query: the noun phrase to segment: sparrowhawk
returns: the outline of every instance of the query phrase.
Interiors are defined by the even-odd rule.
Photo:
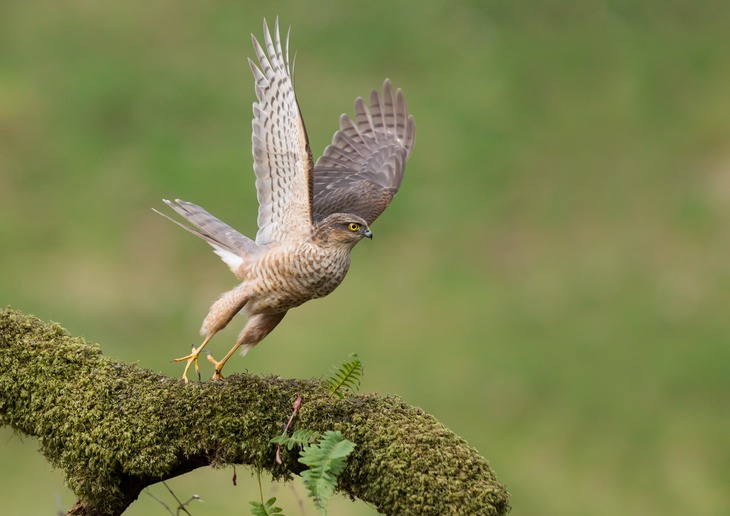
[[[401,184],[406,162],[414,144],[415,126],[400,89],[394,91],[389,79],[384,81],[382,93],[371,91],[369,109],[362,98],[356,99],[354,119],[344,114],[340,116],[340,127],[318,161],[314,165],[305,127],[293,88],[289,58],[289,33],[282,48],[277,18],[272,35],[264,19],[264,47],[251,35],[258,64],[248,59],[254,76],[257,101],[253,104],[252,141],[258,203],[258,231],[253,241],[194,204],[180,200],[163,201],[187,221],[188,225],[165,216],[188,231],[208,242],[241,282],[239,286],[223,294],[211,307],[202,325],[203,342],[188,355],[175,360],[187,362],[182,378],[186,379],[192,362],[198,370],[198,357],[211,338],[241,310],[249,317],[234,346],[220,362],[208,357],[215,366],[214,378],[222,378],[221,369],[238,348],[245,354],[274,329],[289,310],[309,300],[328,295],[342,282],[350,265],[351,250],[362,238],[373,238],[369,226],[389,204]]]

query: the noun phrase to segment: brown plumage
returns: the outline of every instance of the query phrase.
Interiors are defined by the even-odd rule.
[[[277,19],[273,36],[264,20],[264,46],[251,36],[258,63],[248,60],[254,76],[257,101],[253,106],[252,140],[258,202],[258,231],[255,240],[248,238],[194,204],[179,200],[164,202],[189,222],[190,226],[164,216],[208,242],[242,283],[224,294],[212,305],[201,329],[205,339],[191,354],[176,360],[187,362],[183,376],[186,380],[189,367],[194,363],[197,371],[199,355],[211,338],[242,310],[249,318],[235,345],[220,362],[208,357],[215,366],[214,378],[222,378],[221,368],[240,346],[244,355],[274,329],[289,310],[309,300],[328,295],[342,282],[349,268],[352,247],[364,238],[373,238],[369,226],[387,207],[401,184],[406,162],[414,144],[415,128],[401,91],[394,91],[389,80],[384,81],[383,93],[371,92],[369,110],[362,98],[355,100],[355,120],[343,114],[340,119],[340,129],[314,166],[304,124],[293,89],[288,53],[288,38],[282,49]]]

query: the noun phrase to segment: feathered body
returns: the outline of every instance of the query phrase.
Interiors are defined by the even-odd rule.
[[[256,240],[248,238],[194,204],[179,200],[165,202],[189,222],[190,226],[171,220],[209,243],[242,283],[234,289],[223,294],[211,307],[200,329],[206,340],[190,354],[177,360],[187,360],[184,378],[191,363],[197,364],[199,354],[214,334],[227,325],[236,312],[243,311],[249,318],[234,347],[216,366],[215,378],[220,378],[220,368],[240,345],[244,353],[261,341],[283,318],[287,311],[311,299],[326,296],[338,287],[349,269],[352,249],[362,238],[373,238],[369,226],[389,204],[401,184],[406,161],[415,140],[415,127],[400,89],[394,92],[389,80],[385,81],[382,94],[372,91],[369,110],[360,97],[355,102],[355,121],[346,115],[340,117],[340,128],[316,165],[313,162],[304,125],[292,86],[287,43],[285,56],[281,43],[277,20],[273,37],[264,20],[264,48],[252,37],[258,63],[249,60],[254,77],[257,100],[253,107],[252,139],[259,213]]]
[[[253,263],[245,280],[247,301],[244,309],[248,315],[263,313],[276,313],[296,307],[309,300],[326,296],[336,289],[343,280],[350,266],[352,248],[365,235],[359,234],[352,235],[330,224],[326,224],[313,233],[312,238],[297,244],[276,247]]]

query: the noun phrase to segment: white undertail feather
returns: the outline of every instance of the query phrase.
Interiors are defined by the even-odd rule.
[[[220,247],[214,244],[210,244],[213,248],[214,252],[224,261],[233,272],[237,271],[243,263],[242,257],[234,253]]]

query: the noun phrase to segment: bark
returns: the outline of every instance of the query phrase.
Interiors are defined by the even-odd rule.
[[[385,514],[504,514],[509,510],[508,493],[481,455],[432,416],[396,397],[371,394],[346,395],[343,400],[330,395],[319,381],[234,374],[222,381],[185,384],[180,380],[105,357],[98,346],[72,336],[57,324],[47,323],[11,309],[0,309],[0,423],[39,440],[40,451],[52,465],[65,471],[66,482],[79,498],[68,514],[87,515],[120,515],[146,486],[206,466],[246,465],[269,472],[275,480],[288,480],[303,470],[296,451],[282,451],[283,465],[274,462],[276,448],[268,440],[280,433],[298,394],[304,399],[291,429],[338,430],[357,445],[339,481],[338,490],[365,501]]]

